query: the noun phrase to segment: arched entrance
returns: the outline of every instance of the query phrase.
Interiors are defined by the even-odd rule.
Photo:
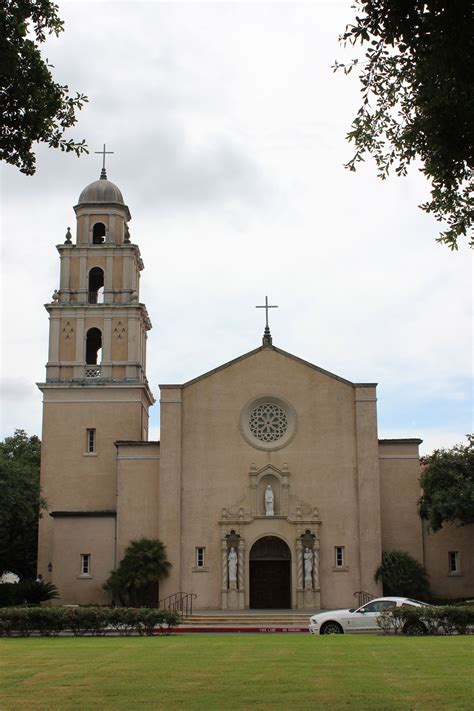
[[[266,536],[255,542],[250,551],[249,562],[250,592],[250,608],[257,609],[283,609],[291,607],[291,553],[289,548],[283,540],[274,536]]]

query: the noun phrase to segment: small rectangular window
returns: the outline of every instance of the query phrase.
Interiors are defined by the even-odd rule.
[[[448,557],[449,573],[451,574],[455,574],[459,572],[459,556],[458,551],[451,551],[448,553]]]
[[[345,563],[345,550],[344,546],[336,546],[335,549],[335,566],[338,567],[344,567]]]
[[[90,563],[91,555],[89,554],[81,554],[81,575],[90,575]]]
[[[87,453],[95,453],[96,451],[96,429],[87,429],[86,450]]]
[[[197,547],[196,550],[196,567],[204,567],[205,563],[205,548],[203,547]]]

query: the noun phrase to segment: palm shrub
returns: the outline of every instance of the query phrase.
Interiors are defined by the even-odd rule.
[[[171,564],[167,559],[165,546],[159,539],[153,539],[141,538],[130,543],[121,562],[116,570],[112,571],[103,587],[106,591],[111,593],[122,605],[127,604],[133,607],[142,606],[148,601],[151,586],[169,575]]]
[[[382,581],[384,595],[393,595],[425,599],[429,598],[430,592],[428,575],[422,565],[406,552],[394,550],[383,552],[382,557],[382,561],[375,572],[374,577],[376,582]]]
[[[54,584],[49,582],[39,582],[32,580],[21,580],[16,583],[6,583],[0,584],[0,607],[16,606],[21,605],[36,605],[59,597],[58,590]]]

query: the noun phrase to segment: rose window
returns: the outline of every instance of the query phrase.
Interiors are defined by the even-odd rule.
[[[265,442],[272,442],[277,440],[284,436],[288,428],[288,420],[286,412],[277,404],[269,403],[262,403],[253,409],[250,414],[249,423],[250,432],[259,440]]]

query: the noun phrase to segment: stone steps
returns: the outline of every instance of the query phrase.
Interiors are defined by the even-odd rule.
[[[200,612],[194,614],[183,621],[182,625],[189,627],[236,627],[240,628],[251,627],[307,627],[309,623],[309,616],[314,613],[310,611],[302,613],[258,613],[248,613],[228,614],[222,613],[204,614]]]

